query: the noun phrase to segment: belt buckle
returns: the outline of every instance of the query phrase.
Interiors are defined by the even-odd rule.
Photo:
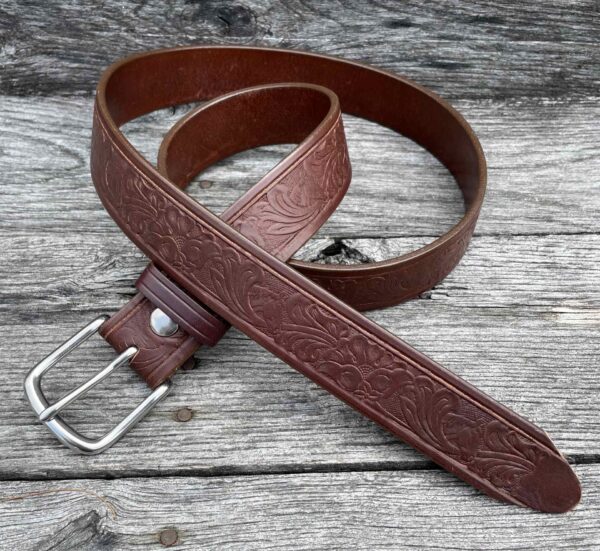
[[[58,414],[64,408],[98,384],[137,353],[136,347],[129,347],[107,366],[86,382],[54,403],[49,405],[41,389],[41,377],[59,361],[97,332],[108,316],[100,316],[83,328],[30,370],[24,382],[25,393],[40,422],[44,423],[52,431],[59,441],[77,453],[89,455],[101,453],[112,446],[119,440],[135,425],[150,412],[152,408],[169,393],[171,382],[165,382],[158,387],[117,425],[100,439],[94,440],[83,436],[66,423]]]

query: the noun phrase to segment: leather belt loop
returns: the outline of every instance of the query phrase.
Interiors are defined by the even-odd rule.
[[[144,271],[136,282],[136,286],[144,296],[148,298],[151,302],[167,314],[183,329],[201,344],[213,347],[223,336],[229,328],[228,324],[189,295],[173,282],[154,265],[150,264]]]

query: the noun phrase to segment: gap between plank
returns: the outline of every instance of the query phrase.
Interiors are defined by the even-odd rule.
[[[104,480],[155,478],[171,477],[176,478],[206,478],[229,477],[262,476],[274,476],[312,474],[343,473],[374,472],[410,472],[433,471],[446,472],[442,468],[430,461],[425,460],[421,463],[402,463],[386,462],[374,464],[356,463],[340,464],[336,463],[324,464],[313,466],[291,465],[276,465],[264,470],[259,467],[219,467],[198,470],[190,469],[183,470],[171,469],[139,472],[129,471],[107,473],[97,472],[83,474],[75,473],[71,476],[64,473],[56,474],[50,473],[45,476],[36,475],[26,476],[7,476],[0,472],[0,482],[22,482],[99,479]],[[587,465],[600,464],[600,454],[574,454],[567,457],[569,465]]]

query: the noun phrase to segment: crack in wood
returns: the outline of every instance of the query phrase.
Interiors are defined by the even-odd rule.
[[[245,468],[236,466],[207,468],[203,469],[176,469],[162,468],[156,471],[146,470],[138,472],[122,470],[109,475],[97,472],[75,473],[72,477],[65,473],[54,474],[50,472],[42,476],[30,476],[6,477],[0,476],[1,482],[14,482],[100,480],[123,480],[152,479],[164,477],[179,478],[195,477],[200,478],[241,477],[271,477],[307,474],[366,473],[439,471],[444,472],[442,468],[426,458],[422,458],[419,462],[392,461],[369,463],[338,463],[315,465],[288,464],[264,466],[254,466]],[[600,465],[600,454],[572,454],[566,457],[570,465]]]
[[[344,265],[357,264],[362,264],[374,262],[372,258],[353,247],[346,244],[342,238],[334,238],[333,243],[328,245],[319,251],[317,255],[309,259],[310,262],[325,264],[340,264]]]

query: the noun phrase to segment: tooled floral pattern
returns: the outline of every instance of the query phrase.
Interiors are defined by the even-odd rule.
[[[457,460],[475,472],[488,478],[493,477],[495,485],[508,488],[517,481],[514,477],[533,471],[536,461],[545,453],[536,445],[485,413],[469,414],[464,400],[447,386],[436,381],[429,375],[374,343],[359,333],[338,339],[335,347],[323,348],[309,359],[317,371],[325,374],[341,387],[362,401],[378,409],[416,434],[429,445]],[[296,342],[304,337],[297,334],[297,322],[294,333],[288,332],[288,327],[283,327],[279,343],[283,346]]]
[[[462,464],[472,472],[510,493],[518,494],[518,484],[521,477],[534,471],[537,464],[548,454],[538,444],[467,402],[449,387],[435,380],[429,375],[349,327],[323,309],[310,302],[301,295],[294,295],[276,309],[287,314],[287,321],[283,320],[273,335],[277,343],[335,383],[362,403],[377,409],[419,437],[426,443]]]
[[[294,251],[305,241],[300,232],[312,223],[329,205],[331,201],[341,199],[350,179],[350,173],[347,148],[341,117],[320,143],[303,158],[293,171],[289,171],[283,178],[236,218],[231,225],[261,247],[278,256],[281,251]],[[295,238],[300,238],[296,245]]]
[[[93,146],[92,171],[98,191],[115,218],[151,257],[181,270],[194,281],[196,290],[211,304],[221,304],[220,313],[253,325],[263,335],[267,348],[276,353],[283,351],[294,359],[291,363],[308,376],[315,372],[328,380],[339,397],[368,406],[383,413],[406,433],[425,445],[452,458],[474,474],[519,499],[519,479],[532,471],[550,453],[536,441],[489,414],[476,402],[462,397],[438,376],[432,378],[427,368],[401,354],[392,352],[354,323],[349,323],[263,266],[214,230],[209,230],[206,222],[175,206],[159,187],[134,171],[105,137],[95,138],[104,140],[103,147]],[[122,183],[111,174],[128,174]],[[122,192],[120,185],[127,185],[127,193]],[[97,127],[95,134],[103,134]]]

